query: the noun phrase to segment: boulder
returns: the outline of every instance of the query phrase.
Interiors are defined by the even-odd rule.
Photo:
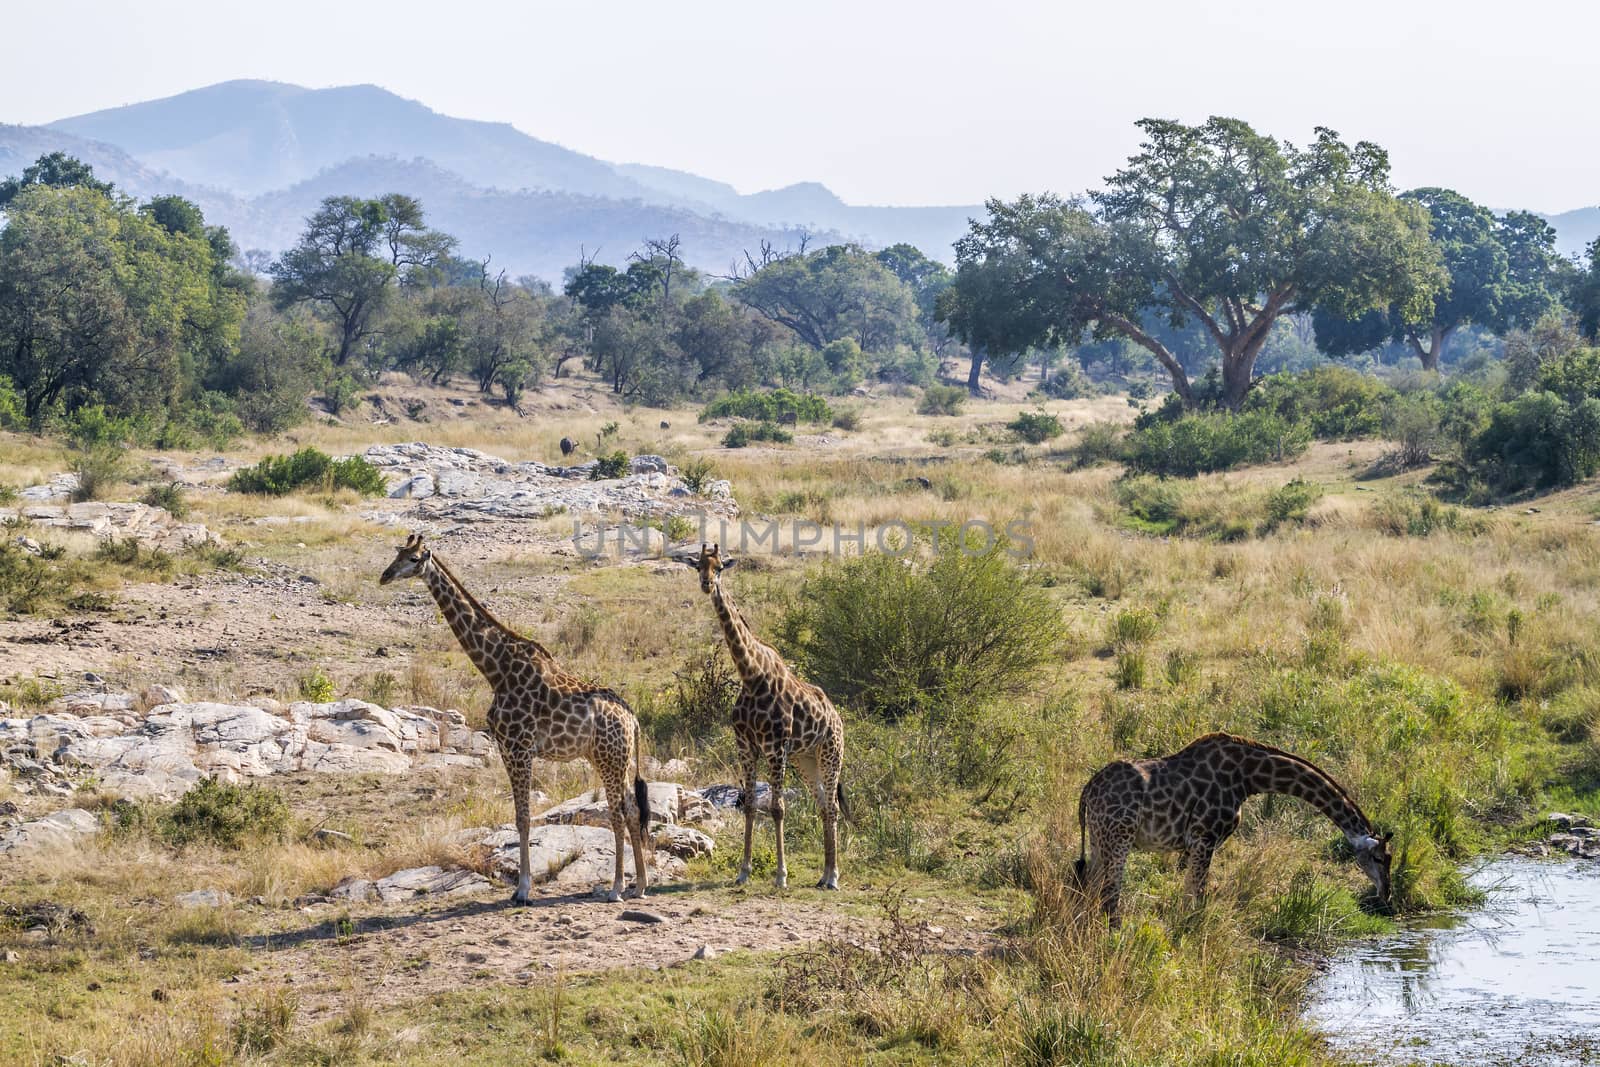
[[[491,882],[475,872],[463,870],[447,870],[435,865],[398,871],[373,883],[373,888],[378,898],[387,904],[423,896],[454,896],[474,893],[490,887]]]
[[[549,883],[587,885],[611,882],[615,855],[613,833],[609,829],[579,824],[544,824],[533,826],[530,832],[530,870],[534,884]],[[509,883],[518,877],[518,839],[515,826],[509,824],[499,828],[463,831],[461,838],[489,851],[492,869]],[[682,863],[673,856],[657,853],[652,868],[652,878],[664,881],[682,875]],[[632,871],[631,843],[625,838],[625,871],[630,878]]]
[[[492,746],[486,735],[468,729],[460,713],[426,708],[385,708],[355,699],[326,704],[298,702],[279,713],[259,706],[198,702],[162,703],[141,720],[131,713],[74,715],[54,712],[29,719],[0,719],[0,762],[23,774],[50,775],[94,773],[105,790],[127,796],[173,798],[207,776],[231,781],[282,773],[406,773],[419,766],[482,765]],[[118,694],[78,694],[71,706],[87,713],[133,701]]]
[[[78,808],[67,808],[43,817],[25,822],[0,834],[0,853],[62,847],[96,834],[100,831],[100,821],[94,813]]]
[[[661,826],[654,831],[654,847],[681,859],[690,859],[698,856],[711,854],[715,848],[715,841],[708,835],[691,827],[670,824]]]
[[[703,799],[691,793],[675,782],[647,782],[652,823],[677,823],[686,821],[686,814],[699,818],[711,813]],[[538,817],[547,824],[572,824],[610,828],[609,807],[603,788],[583,793],[545,811]]]

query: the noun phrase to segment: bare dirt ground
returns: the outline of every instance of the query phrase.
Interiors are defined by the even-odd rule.
[[[612,904],[546,887],[528,907],[511,906],[501,894],[397,906],[341,922],[340,914],[329,904],[309,908],[279,932],[250,940],[255,965],[240,978],[241,990],[290,985],[298,998],[305,1023],[335,1015],[354,995],[375,1007],[483,985],[543,983],[555,976],[626,968],[651,970],[694,963],[696,952],[782,951],[826,941],[870,944],[880,924],[873,907],[884,891],[869,885],[849,887],[838,895],[729,888],[726,883],[702,886],[680,883],[655,888],[645,900]],[[907,902],[906,916],[934,945],[960,955],[982,954],[998,946],[997,917],[970,902],[957,906],[920,898]],[[640,911],[661,921],[634,921],[621,916]]]

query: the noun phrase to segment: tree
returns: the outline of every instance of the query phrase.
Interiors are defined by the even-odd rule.
[[[957,243],[957,289],[967,290],[943,304],[946,321],[984,333],[991,345],[1002,342],[1013,352],[1036,344],[1075,343],[1086,329],[1099,338],[1120,334],[1150,351],[1171,377],[1178,396],[1190,403],[1194,395],[1188,373],[1172,350],[1140,325],[1143,314],[1164,314],[1176,323],[1198,319],[1217,348],[1221,363],[1222,403],[1237,410],[1254,382],[1254,362],[1279,317],[1323,306],[1345,319],[1395,304],[1413,318],[1443,281],[1437,253],[1428,240],[1426,215],[1420,205],[1400,202],[1388,189],[1388,156],[1369,142],[1348,146],[1325,128],[1305,150],[1260,134],[1240,120],[1214,117],[1198,127],[1153,118],[1142,120],[1143,148],[1086,203],[1048,195],[988,204],[990,214]]]
[[[835,340],[850,337],[866,352],[877,352],[916,338],[916,302],[910,289],[875,257],[854,245],[833,245],[814,252],[775,257],[735,285],[734,294],[739,301],[770,320],[790,329],[804,344],[819,351]]]
[[[423,277],[447,255],[454,244],[453,238],[425,228],[420,203],[398,193],[375,200],[329,196],[307,221],[307,227],[298,244],[271,266],[274,300],[281,309],[304,303],[320,307],[332,322],[337,340],[330,354],[335,367],[344,367],[361,345],[375,334],[378,317],[396,281],[406,282]]]
[[[26,416],[36,423],[47,410],[101,403],[127,414],[165,414],[205,358],[207,346],[235,344],[244,301],[237,291],[218,283],[222,272],[208,240],[173,232],[88,183],[62,188],[38,181],[23,189],[8,207],[8,224],[0,234],[0,371],[22,391]]]
[[[12,177],[0,182],[0,210],[5,210],[25,189],[36,186],[55,188],[87,188],[110,199],[114,192],[112,184],[95,178],[91,167],[76,158],[58,151],[41,156],[32,164],[25,168],[20,178]]]
[[[1579,327],[1585,337],[1592,339],[1600,338],[1600,238],[1587,247],[1588,266],[1585,271],[1575,272],[1570,282],[1571,301],[1578,318]]]
[[[1367,351],[1390,339],[1408,346],[1427,370],[1438,370],[1449,339],[1464,325],[1479,325],[1500,334],[1517,327],[1529,327],[1555,305],[1553,286],[1556,277],[1555,232],[1540,217],[1517,211],[1497,219],[1492,212],[1451,190],[1431,187],[1406,192],[1401,198],[1421,204],[1429,211],[1431,239],[1440,252],[1448,278],[1421,313],[1409,316],[1398,306],[1372,311],[1353,321],[1325,311],[1316,316],[1316,336],[1319,347],[1330,355],[1341,356]]]

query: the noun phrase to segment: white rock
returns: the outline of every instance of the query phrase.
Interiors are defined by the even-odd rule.
[[[661,826],[654,831],[654,841],[655,847],[682,859],[688,859],[703,855],[708,855],[715,851],[715,842],[710,836],[691,827],[670,824]]]
[[[62,847],[98,833],[100,829],[99,818],[93,813],[77,807],[54,812],[49,815],[23,823],[0,834],[0,853]]]
[[[387,903],[411,899],[421,896],[453,896],[473,893],[490,887],[491,882],[475,872],[460,870],[446,870],[436,865],[399,871],[377,881],[374,886],[378,898]]]
[[[176,895],[173,902],[181,907],[200,908],[216,908],[231,905],[232,899],[228,893],[214,889],[202,889]]]
[[[146,687],[140,695],[141,702],[147,707],[154,708],[165,705],[186,702],[187,698],[182,687],[159,684],[153,684]]]

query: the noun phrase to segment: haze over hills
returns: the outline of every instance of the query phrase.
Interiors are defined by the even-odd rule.
[[[234,232],[240,245],[279,252],[290,243],[321,196],[403,191],[420,197],[434,224],[460,237],[464,255],[493,255],[498,265],[554,279],[585,250],[604,261],[621,262],[647,237],[680,233],[690,264],[719,272],[767,239],[781,248],[798,243],[802,229],[820,240],[852,239],[876,246],[906,240],[945,260],[976,207],[901,208],[849,206],[816,182],[743,196],[728,184],[681,171],[639,164],[613,164],[522,133],[507,124],[452,118],[370,84],[317,90],[268,81],[233,81],[165,98],[58,120],[42,128],[5,127],[0,139],[0,168],[11,174],[45,150],[73,151],[136,196],[163,189],[188,195]]]
[[[370,84],[317,90],[270,81],[231,81],[161,99],[57,120],[44,127],[0,126],[0,174],[15,174],[45,151],[62,150],[78,156],[131,195],[176,192],[198,202],[211,219],[229,226],[241,246],[278,253],[292,243],[321,197],[406,192],[421,199],[433,224],[459,237],[463,256],[486,257],[515,274],[533,273],[554,281],[583,251],[619,264],[647,237],[680,233],[689,263],[719,273],[765,239],[781,248],[797,244],[802,229],[818,240],[854,239],[875,247],[906,240],[943,261],[980,206],[886,207],[848,205],[820,183],[804,182],[773,190],[741,195],[732,185],[692,173],[638,163],[615,164],[524,134],[508,124],[453,118]],[[1558,228],[1562,253],[1577,254],[1600,234],[1600,206],[1546,216]]]

